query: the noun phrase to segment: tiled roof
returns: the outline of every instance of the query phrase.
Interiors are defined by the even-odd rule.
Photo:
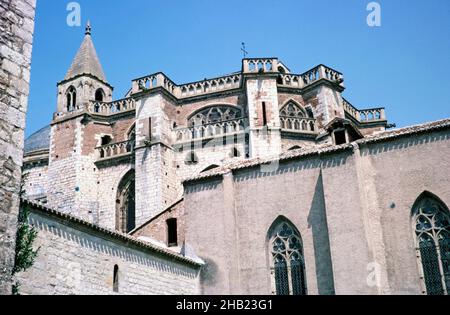
[[[101,80],[106,82],[106,78],[99,60],[90,34],[86,34],[83,42],[77,54],[72,63],[71,67],[65,76],[65,80],[70,79],[79,75],[88,74],[92,75]]]
[[[373,143],[392,140],[400,137],[423,133],[450,128],[450,119],[445,119],[443,120],[407,127],[384,132],[361,139],[351,143],[338,146],[332,145],[325,145],[311,149],[302,149],[289,151],[276,156],[264,158],[257,158],[244,160],[228,164],[190,178],[185,179],[184,183],[221,176],[233,170],[255,167],[277,161],[283,161],[311,156],[331,153],[353,148],[356,145]]]
[[[150,243],[144,242],[126,234],[104,228],[68,214],[63,213],[49,208],[42,205],[43,204],[36,203],[26,199],[22,199],[20,204],[31,207],[32,210],[36,210],[45,214],[64,220],[87,227],[93,231],[134,245],[144,249],[152,251],[156,253],[161,254],[179,261],[190,264],[195,266],[199,266],[203,265],[198,262],[174,252],[167,249],[156,246]]]
[[[444,119],[440,120],[402,128],[389,131],[387,131],[358,140],[357,143],[361,144],[364,143],[371,143],[390,140],[390,139],[394,139],[399,137],[406,136],[423,133],[427,133],[433,131],[450,128],[450,119]]]
[[[33,134],[25,140],[24,153],[26,155],[30,153],[44,150],[48,150],[50,146],[50,132],[51,128],[50,126],[46,126]]]

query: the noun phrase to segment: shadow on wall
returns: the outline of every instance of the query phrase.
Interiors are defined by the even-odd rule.
[[[217,271],[218,269],[216,264],[213,260],[209,259],[203,259],[205,262],[205,264],[201,270],[200,277],[201,292],[205,292],[205,287],[214,287],[217,281],[216,282],[217,276]]]
[[[204,191],[215,190],[219,187],[218,186],[222,184],[222,178],[217,178],[213,179],[205,179],[204,182],[196,184],[185,186],[185,192],[186,194],[190,194],[199,192]]]
[[[308,218],[308,228],[312,228],[313,242],[315,258],[318,291],[319,295],[334,295],[335,293],[333,270],[332,263],[328,227],[326,215],[326,210],[325,201],[322,172],[320,172],[316,185],[311,207]]]
[[[396,139],[391,142],[386,142],[378,144],[373,145],[373,147],[368,150],[363,152],[363,156],[374,155],[390,152],[390,151],[406,149],[410,147],[432,143],[436,142],[445,141],[450,141],[450,132],[446,131],[439,134],[431,134],[419,136],[403,139]]]
[[[63,230],[60,225],[46,219],[44,220],[35,215],[31,215],[28,222],[38,230],[38,238],[40,233],[50,233],[59,238],[62,242],[67,243],[63,248],[71,247],[70,242],[74,246],[80,247],[88,251],[95,252],[99,254],[121,259],[121,260],[151,268],[156,270],[186,277],[193,279],[197,276],[197,270],[191,269],[181,264],[174,266],[176,263],[172,258],[168,258],[167,262],[158,257],[150,258],[145,254],[130,248],[120,248],[121,246],[110,241],[95,239],[97,237],[86,234],[87,238],[82,236],[83,232],[66,227]],[[42,236],[48,239],[55,241],[52,237]],[[159,256],[159,253],[151,253],[151,255]],[[82,252],[77,253],[82,255]]]

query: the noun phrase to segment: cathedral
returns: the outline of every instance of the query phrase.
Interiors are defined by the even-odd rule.
[[[133,79],[128,93],[119,99],[113,98],[113,86],[107,79],[93,44],[92,28],[88,25],[81,45],[66,75],[57,85],[56,110],[49,124],[25,140],[22,208],[30,213],[29,222],[38,232],[35,245],[39,250],[33,266],[18,275],[22,294],[122,294],[245,295],[450,294],[450,119],[397,129],[388,120],[384,108],[362,109],[344,98],[344,74],[323,64],[299,75],[278,58],[244,58],[238,72],[185,84],[175,83],[162,72]]]

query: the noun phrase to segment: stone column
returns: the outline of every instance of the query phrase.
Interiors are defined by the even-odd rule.
[[[30,69],[35,10],[36,0],[1,0],[0,5],[0,168],[0,294],[11,294],[11,274],[14,263],[15,249],[15,238],[17,226],[17,218],[19,210],[19,199],[24,139],[25,120],[29,91]]]

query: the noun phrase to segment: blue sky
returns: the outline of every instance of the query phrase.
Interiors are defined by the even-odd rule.
[[[368,0],[279,0],[275,1],[263,0],[81,0],[82,27],[69,27],[66,22],[68,0],[38,0],[34,41],[27,132],[27,136],[49,123],[56,108],[56,83],[63,79],[83,39],[85,22],[90,18],[93,28],[93,39],[108,80],[115,88],[114,99],[122,98],[130,87],[132,79],[162,70],[177,83],[185,83],[240,70],[242,54],[240,50],[241,42],[246,42],[250,57],[278,57],[296,73],[301,73],[321,63],[343,72],[347,89],[343,94],[352,104],[361,109],[382,106],[387,108],[388,119],[398,127],[450,117],[450,0],[419,1],[415,0],[380,0],[383,24],[378,28],[368,28],[366,21]]]

